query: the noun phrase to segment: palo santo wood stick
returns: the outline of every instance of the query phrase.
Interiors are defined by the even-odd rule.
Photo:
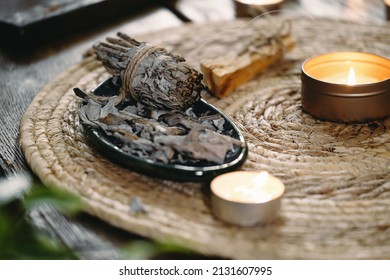
[[[204,83],[207,85],[214,95],[221,98],[227,95],[240,85],[248,81],[266,69],[272,64],[281,58],[284,52],[293,48],[295,44],[294,40],[289,34],[279,31],[266,37],[259,34],[246,43],[240,51],[222,56],[214,59],[203,60],[200,65],[200,69],[204,76]]]

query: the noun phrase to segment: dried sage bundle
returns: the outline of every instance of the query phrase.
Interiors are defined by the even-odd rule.
[[[170,109],[182,111],[187,109],[193,104],[200,99],[201,93],[207,88],[202,84],[203,75],[185,63],[185,59],[180,56],[169,53],[164,48],[153,46],[147,43],[137,41],[122,33],[117,33],[118,38],[107,38],[107,42],[101,42],[94,45],[93,48],[98,58],[103,64],[108,72],[112,74],[117,85],[121,87],[119,97],[117,102],[121,103],[130,98],[147,106],[157,109]]]
[[[223,164],[229,154],[233,154],[242,146],[242,142],[232,137],[233,132],[225,128],[225,120],[221,115],[207,111],[194,110],[194,105],[200,99],[202,91],[206,89],[202,82],[202,75],[185,63],[183,58],[168,52],[162,48],[139,42],[122,33],[118,33],[118,38],[107,38],[108,43],[99,43],[93,46],[98,58],[113,76],[112,82],[119,87],[118,93],[111,96],[99,96],[92,93],[88,94],[77,88],[74,89],[76,95],[84,100],[79,112],[79,117],[84,124],[101,129],[126,153],[142,158],[165,163],[179,163],[188,164],[201,162]]]

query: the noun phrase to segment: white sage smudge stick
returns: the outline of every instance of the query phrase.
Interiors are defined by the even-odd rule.
[[[201,93],[207,89],[202,83],[203,75],[188,65],[183,57],[169,53],[164,48],[153,46],[143,42],[139,42],[122,33],[117,33],[118,38],[107,38],[107,42],[101,42],[94,45],[93,48],[97,56],[97,59],[101,61],[109,73],[114,76],[114,82],[120,87],[120,93],[117,100],[117,104],[123,103],[127,99],[132,99],[149,107],[157,109],[167,109],[184,111],[201,98]]]
[[[207,89],[202,83],[202,74],[189,66],[182,57],[170,53],[162,48],[139,42],[122,33],[118,33],[118,38],[107,38],[108,43],[98,43],[93,46],[98,59],[113,76],[112,82],[119,88],[119,92],[111,96],[102,96],[91,93],[86,93],[75,87],[74,93],[84,101],[79,111],[80,121],[89,126],[102,129],[110,139],[115,138],[115,144],[127,153],[138,157],[166,163],[195,163],[201,161],[223,164],[228,157],[236,152],[242,146],[242,142],[232,137],[233,129],[225,129],[225,119],[219,114],[215,114],[210,111],[198,112],[193,105],[201,98],[201,92]]]

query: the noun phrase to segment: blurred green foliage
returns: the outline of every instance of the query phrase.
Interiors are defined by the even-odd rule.
[[[6,179],[0,180],[0,259],[25,260],[42,260],[77,259],[76,255],[70,250],[40,230],[29,221],[28,212],[40,205],[48,205],[67,215],[76,215],[82,208],[82,203],[79,197],[56,187],[44,186],[40,184],[34,184],[30,187],[30,182],[24,178],[16,177],[16,179]],[[193,257],[192,252],[185,248],[177,245],[173,242],[157,242],[145,240],[137,240],[129,243],[121,248],[122,256],[123,259],[156,259],[161,258],[165,259],[174,258]]]
[[[81,209],[82,205],[81,200],[68,192],[52,187],[47,187],[35,184],[28,190],[28,185],[23,189],[18,186],[14,186],[18,192],[2,195],[6,193],[5,188],[11,188],[13,182],[7,182],[7,186],[0,185],[0,259],[76,259],[75,255],[68,249],[54,240],[49,236],[38,230],[35,226],[30,223],[27,215],[28,211],[43,203],[52,206],[62,212],[68,214],[75,214]],[[17,180],[14,180],[14,185],[21,182]]]
[[[178,245],[174,242],[170,242],[166,241],[165,242],[142,240],[138,240],[130,243],[122,248],[123,259],[137,259],[141,260],[146,259],[157,259],[186,258],[188,257],[193,258],[193,252],[187,248]]]

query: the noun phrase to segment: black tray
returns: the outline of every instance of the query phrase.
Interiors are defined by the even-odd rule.
[[[208,111],[214,114],[220,114],[226,121],[224,127],[227,130],[233,130],[233,137],[242,142],[242,147],[238,147],[234,152],[226,156],[224,164],[216,164],[203,161],[199,161],[187,164],[171,163],[167,164],[146,159],[131,155],[125,152],[114,143],[113,139],[108,136],[102,129],[92,127],[82,122],[83,127],[89,143],[105,156],[120,165],[141,173],[151,176],[166,179],[180,181],[209,181],[217,175],[235,170],[242,166],[246,159],[248,151],[247,145],[242,134],[234,123],[223,113],[215,107],[201,99],[193,106],[194,112]],[[113,84],[111,78],[101,84],[94,90],[94,94],[104,96],[109,96],[116,95],[119,89]]]

